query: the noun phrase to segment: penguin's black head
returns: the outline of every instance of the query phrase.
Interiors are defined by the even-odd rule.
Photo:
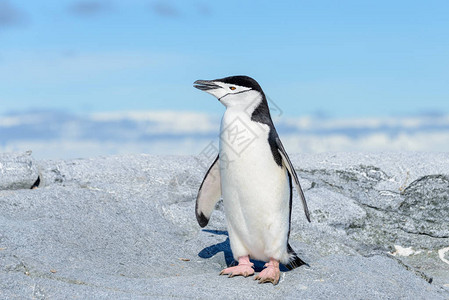
[[[250,88],[257,91],[262,92],[262,90],[260,86],[257,81],[252,78],[248,76],[243,75],[239,75],[237,76],[233,76],[227,77],[220,79],[214,80],[217,81],[222,82],[227,84],[240,86],[248,88]]]
[[[253,78],[247,76],[240,75],[236,76],[232,76],[213,80],[198,80],[194,82],[194,87],[204,91],[214,96],[227,107],[236,106],[241,106],[248,107],[248,105],[257,104],[265,97],[261,87]]]

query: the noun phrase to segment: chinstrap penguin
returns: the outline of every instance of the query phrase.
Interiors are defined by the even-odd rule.
[[[267,282],[278,283],[280,276],[279,263],[283,264],[290,270],[305,264],[296,254],[289,243],[290,224],[292,205],[292,180],[300,196],[307,219],[310,223],[308,207],[296,173],[274,127],[265,95],[259,84],[253,79],[247,76],[233,76],[214,80],[196,80],[193,86],[216,97],[226,108],[221,123],[219,153],[207,172],[199,189],[196,204],[196,217],[200,226],[205,228],[216,204],[222,196],[232,254],[239,265],[225,269],[220,272],[231,277],[240,275],[245,277],[255,274],[250,258],[267,262],[264,269],[254,278],[260,283]]]

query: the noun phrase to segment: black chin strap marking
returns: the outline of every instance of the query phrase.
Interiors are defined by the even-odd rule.
[[[250,89],[242,91],[235,93],[228,93],[217,99],[219,100],[217,101],[221,101],[221,99],[229,95],[234,95],[250,91],[250,90],[254,90],[251,88]]]

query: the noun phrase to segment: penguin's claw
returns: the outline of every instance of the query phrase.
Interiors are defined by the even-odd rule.
[[[254,269],[252,268],[254,264],[250,262],[249,256],[242,256],[238,258],[238,262],[239,261],[237,266],[230,267],[225,269],[220,272],[220,275],[230,275],[227,277],[231,278],[235,276],[242,276],[246,277],[250,276],[254,274]]]
[[[263,278],[263,279],[259,277],[258,279],[259,281],[258,283],[260,284],[270,282],[274,285],[275,285],[279,282],[279,278]]]
[[[259,280],[259,284],[263,283],[270,282],[274,285],[276,285],[279,281],[280,277],[279,262],[273,259],[270,259],[270,262],[266,264],[265,265],[266,268],[261,271],[254,279]]]
[[[238,266],[230,267],[225,269],[220,272],[220,275],[228,275],[229,278],[231,278],[235,276],[242,276],[246,277],[250,276],[254,274],[254,269],[252,268],[252,264],[239,264]]]

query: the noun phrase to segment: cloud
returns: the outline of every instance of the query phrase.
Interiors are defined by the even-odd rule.
[[[172,18],[180,17],[183,13],[176,6],[169,2],[165,1],[155,1],[150,4],[150,8],[152,12],[161,17]],[[204,17],[209,17],[212,13],[212,9],[207,3],[203,2],[198,2],[191,5],[192,10],[193,13],[198,14]]]
[[[196,7],[199,14],[203,16],[210,16],[212,14],[212,10],[208,4],[201,2],[202,3],[197,3]]]
[[[0,1],[0,28],[5,27],[14,26],[22,24],[26,21],[26,17],[25,14],[10,4],[9,1],[3,0],[5,1]]]
[[[154,13],[160,16],[165,17],[175,17],[179,16],[179,12],[178,11],[174,6],[169,3],[161,1],[157,1],[159,2],[154,2],[151,4],[151,8]]]
[[[78,1],[69,6],[69,11],[74,14],[76,15],[83,16],[90,16],[98,14],[104,12],[109,11],[113,8],[112,7],[111,3],[107,1]]]
[[[35,112],[13,113],[0,116],[0,151],[20,151],[33,150],[37,158],[69,158],[131,153],[172,154],[188,154],[201,155],[211,142],[217,149],[220,118],[206,113],[174,111],[100,112],[87,115],[73,115],[69,113],[47,111]],[[276,122],[278,132],[286,148],[289,153],[349,152],[395,152],[414,151],[447,152],[449,148],[449,114],[437,118],[419,117],[383,118],[372,118],[368,123],[374,130],[365,131],[361,134],[353,134],[352,131],[359,131],[361,126],[367,126],[358,119],[329,119],[325,125],[312,117],[305,121],[299,117],[298,127],[285,126],[293,121],[282,119]]]
[[[137,124],[151,124],[151,126],[146,127],[143,133],[148,134],[174,134],[178,135],[183,134],[189,134],[198,135],[207,134],[218,135],[217,131],[219,127],[219,120],[214,117],[204,113],[196,112],[159,111],[147,111],[139,112],[133,111],[125,112],[113,112],[93,113],[90,117],[91,120],[98,123],[102,122],[106,123],[119,122],[125,122]]]
[[[293,153],[349,152],[404,152],[413,151],[436,152],[447,152],[449,148],[449,133],[445,131],[435,131],[433,132],[402,133],[393,136],[388,133],[372,133],[358,137],[352,137],[341,134],[320,135],[294,134],[280,134],[286,149]]]

